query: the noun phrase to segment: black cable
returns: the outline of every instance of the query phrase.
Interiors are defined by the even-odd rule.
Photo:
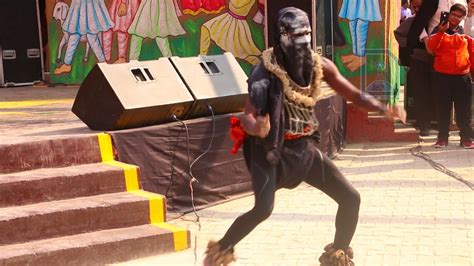
[[[215,135],[215,116],[212,108],[213,107],[208,104],[207,105],[208,111],[211,113],[212,119],[213,128],[211,136],[211,139],[208,146],[206,150],[191,163],[190,168],[190,172],[191,176],[193,179],[194,180],[198,182],[198,181],[194,176],[192,172],[192,168],[196,162],[209,152],[212,146]]]
[[[421,158],[428,162],[434,169],[443,173],[461,182],[466,185],[472,190],[474,190],[474,184],[471,182],[462,178],[459,174],[446,168],[445,166],[431,159],[431,157],[427,154],[421,151],[422,147],[420,143],[417,146],[410,149],[411,154],[416,157]]]
[[[187,148],[188,172],[190,176],[189,185],[190,191],[191,201],[193,212],[196,217],[194,221],[198,226],[198,231],[201,231],[200,217],[197,213],[194,201],[194,193],[193,182],[200,182],[195,177],[192,172],[192,168],[196,162],[209,152],[212,146],[215,135],[215,116],[212,107],[208,104],[207,106],[208,110],[211,114],[212,118],[212,132],[211,139],[208,146],[205,151],[190,163],[189,134],[189,130],[185,122],[179,119],[174,115],[171,117],[175,120],[181,123],[185,129],[186,134]],[[195,236],[194,259],[194,266],[197,262],[197,234]]]
[[[173,114],[173,118],[177,121],[181,123],[185,129],[186,135],[186,141],[187,157],[188,169],[188,173],[191,169],[190,162],[190,157],[189,140],[189,130],[187,126],[183,121],[179,119],[174,115]]]
[[[188,175],[191,177],[189,183],[191,194],[191,201],[193,209],[193,211],[197,217],[197,221],[199,221],[199,217],[196,212],[194,201],[194,190],[192,184],[193,182],[197,182],[197,181],[192,174],[191,169],[192,165],[190,162],[190,158],[189,139],[190,139],[189,134],[189,130],[185,122],[179,119],[174,115],[173,114],[173,119],[174,119],[182,124],[185,129],[186,135],[186,148],[187,152],[188,170]]]
[[[194,190],[192,184],[194,182],[199,182],[197,178],[196,179],[192,171],[194,164],[206,154],[209,152],[212,146],[215,135],[215,116],[212,108],[213,107],[208,104],[207,105],[208,111],[211,113],[213,125],[212,130],[211,139],[208,146],[205,151],[201,154],[190,164],[189,165],[189,174],[191,177],[189,184],[189,185],[191,192],[191,200],[193,211],[196,217],[196,222],[197,222],[199,226],[199,230],[201,229],[200,218],[198,214],[197,213],[194,202]],[[188,164],[189,162],[189,145],[188,147]],[[189,140],[188,130],[186,132],[188,137],[187,137]],[[184,122],[181,121],[181,122],[186,126]]]

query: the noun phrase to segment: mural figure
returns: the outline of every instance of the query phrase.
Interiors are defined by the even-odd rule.
[[[59,22],[62,28],[62,26],[66,17],[68,13],[69,7],[66,3],[59,0],[56,0],[56,3],[53,9],[53,14],[52,18]],[[64,47],[68,42],[70,35],[67,31],[63,31],[63,35],[60,41],[56,58],[56,63],[60,63],[61,59],[62,51]],[[86,51],[83,60],[83,61],[87,63],[90,50],[90,47],[87,41],[87,40],[86,36],[81,36],[80,41],[81,42],[85,42],[86,44]]]
[[[106,61],[109,63],[111,62],[111,54],[112,50],[113,34],[117,32],[118,54],[118,59],[113,63],[124,63],[127,61],[127,57],[128,47],[130,36],[128,32],[128,29],[131,24],[140,4],[140,0],[113,0],[109,8],[109,13],[114,23],[114,27],[107,31],[102,34],[103,40],[103,48]]]
[[[249,26],[246,17],[253,6],[256,2],[256,0],[230,0],[228,6],[228,10],[227,12],[204,23],[201,28],[200,45],[200,54],[207,54],[212,40],[222,49],[227,52],[231,52],[235,57],[246,61],[253,65],[258,65],[261,52],[256,46],[252,38]]]
[[[339,17],[349,20],[349,24],[352,43],[352,54],[341,56],[342,61],[351,72],[354,72],[366,63],[366,48],[369,22],[382,21],[379,3],[379,0],[343,0],[339,15]]]
[[[181,6],[184,14],[195,15],[199,14],[201,12],[208,14],[216,14],[221,12],[225,7],[225,0],[181,0]]]
[[[259,24],[261,24],[263,25],[265,21],[265,0],[258,0],[258,10],[253,19],[253,21]]]
[[[62,25],[62,29],[70,35],[63,64],[54,70],[54,74],[57,75],[70,72],[72,60],[82,36],[85,36],[90,46],[96,57],[98,62],[104,62],[105,60],[99,37],[99,33],[106,31],[113,27],[113,23],[107,11],[104,0],[72,0],[68,13]]]
[[[138,60],[139,58],[142,46],[143,38],[149,38],[154,39],[163,57],[168,57],[172,56],[168,36],[177,36],[186,34],[179,21],[177,12],[179,12],[173,0],[142,0],[140,4],[137,12],[128,30],[131,36],[129,60]]]

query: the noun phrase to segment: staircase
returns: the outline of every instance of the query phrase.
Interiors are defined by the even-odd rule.
[[[109,135],[103,133],[98,135],[7,145],[0,145],[0,265],[101,265],[186,249],[189,245],[189,231],[165,223],[166,209],[164,197],[141,190],[138,180],[138,167],[114,161],[112,143]]]
[[[404,125],[399,122],[388,119],[383,116],[373,113],[369,113],[360,109],[352,103],[348,101],[347,106],[346,142],[350,143],[367,141],[374,142],[414,142],[418,141],[418,135],[416,129],[408,125]]]

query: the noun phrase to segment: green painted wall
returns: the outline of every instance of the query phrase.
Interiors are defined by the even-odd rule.
[[[48,60],[52,83],[75,84],[80,84],[87,74],[98,61],[92,50],[89,53],[88,60],[84,62],[84,56],[86,52],[86,42],[80,42],[74,54],[70,71],[59,74],[54,73],[64,62],[65,53],[67,45],[62,48],[61,60],[56,60],[59,50],[59,45],[64,33],[61,26],[61,22],[53,17],[54,11],[58,8],[56,0],[47,0],[46,10],[48,27],[49,41],[49,56]],[[221,15],[227,14],[228,9],[228,2],[218,10],[208,12],[202,8],[196,12],[184,9],[182,5],[189,0],[169,0],[176,4],[177,13],[182,13],[178,18],[181,25],[185,31],[184,35],[173,37],[169,36],[170,48],[173,56],[187,57],[192,56],[197,56],[200,52],[200,42],[201,26],[206,22]],[[246,14],[244,22],[247,26],[251,34],[251,40],[260,51],[264,50],[264,38],[263,25],[254,22],[253,17],[258,13],[258,4],[256,0],[228,0],[241,5],[246,5],[249,10]],[[146,37],[143,42],[139,60],[152,60],[161,57],[162,55],[154,40]],[[211,45],[207,54],[221,54],[224,50],[211,40]],[[246,73],[249,73],[252,67],[250,63],[241,59],[237,59]],[[117,36],[114,34],[112,53],[112,61],[117,58]],[[97,3],[103,1],[106,7],[109,8],[113,0],[79,0],[82,1],[92,1]],[[63,0],[62,2],[71,6],[71,0]],[[223,2],[225,0],[214,0]]]

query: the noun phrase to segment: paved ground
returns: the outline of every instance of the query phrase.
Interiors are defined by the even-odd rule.
[[[362,199],[359,223],[352,245],[355,251],[355,261],[357,265],[474,265],[474,193],[469,187],[452,177],[434,169],[429,162],[412,154],[410,150],[416,147],[417,143],[361,143],[348,145],[335,161],[342,171],[361,193]],[[237,265],[319,265],[317,259],[327,243],[332,242],[334,231],[334,218],[337,206],[331,199],[317,190],[304,184],[293,190],[282,190],[277,193],[277,200],[273,215],[236,246]],[[61,87],[57,88],[0,88],[0,144],[60,136],[94,134],[69,111],[78,87]],[[205,247],[209,239],[217,239],[222,236],[236,217],[252,207],[254,197],[250,196],[198,211],[199,223],[196,214],[190,213],[169,223],[188,228],[191,232],[192,247],[184,251],[126,262],[121,265],[201,265]],[[425,139],[421,149],[425,157],[445,167],[456,177],[474,182],[474,151],[461,149],[458,145],[459,137],[453,136],[447,149],[436,149],[432,147],[435,139],[433,135]]]
[[[349,144],[335,161],[342,171],[361,193],[362,200],[359,223],[352,245],[355,251],[355,265],[474,265],[474,193],[468,186],[441,172],[436,170],[426,161],[411,154],[410,149],[416,147],[416,143],[364,143],[362,144]],[[277,200],[273,215],[236,246],[237,261],[234,265],[318,265],[317,260],[324,246],[332,240],[334,232],[334,218],[337,206],[331,199],[319,191],[304,184],[293,190],[282,190],[277,193]],[[201,265],[206,244],[209,239],[219,239],[237,216],[251,208],[254,198],[250,196],[196,212],[200,222],[196,222],[196,215],[191,213],[169,223],[188,228],[192,234],[192,247],[185,251],[127,262],[122,265]],[[455,142],[446,149],[440,150],[433,148],[434,137],[423,143],[421,151],[432,159],[467,180],[474,182],[474,151],[461,149]]]

